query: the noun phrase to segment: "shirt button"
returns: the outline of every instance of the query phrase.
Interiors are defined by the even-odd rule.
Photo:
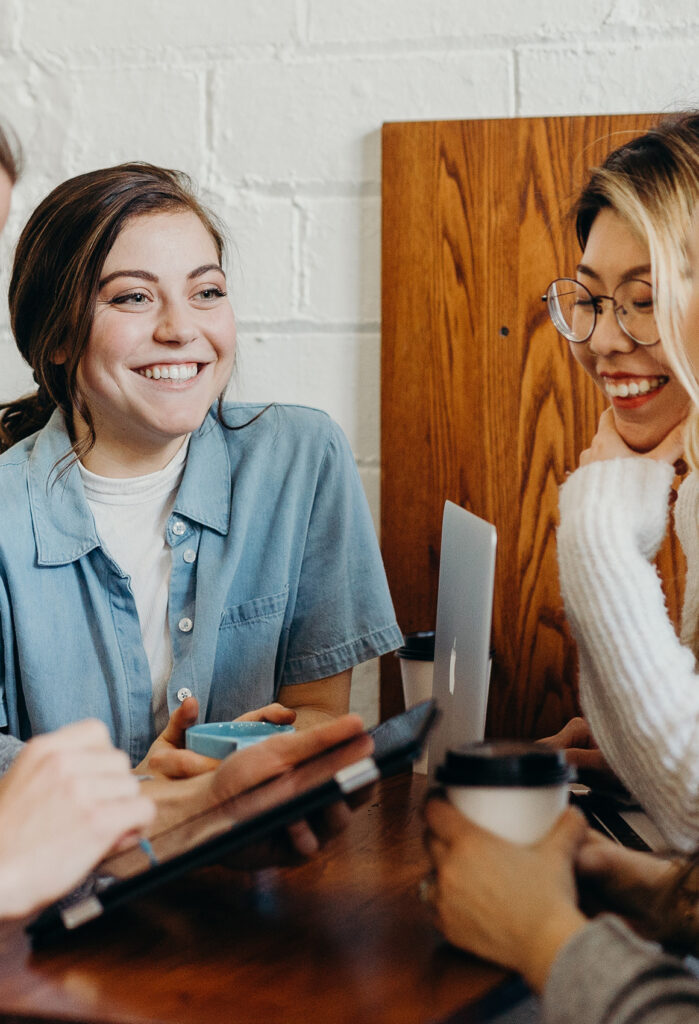
[[[189,563],[193,563],[196,558],[196,551],[193,549],[186,549],[183,554],[183,558],[184,562]]]
[[[181,632],[187,633],[191,631],[193,627],[193,623],[191,619],[187,617],[183,617],[183,618],[179,620],[178,627]]]
[[[180,703],[184,702],[188,698],[192,696],[192,692],[189,688],[185,687],[181,687],[177,692],[177,698]]]
[[[173,524],[172,529],[173,533],[178,536],[182,536],[186,530],[186,526],[184,522],[180,521],[177,521]]]

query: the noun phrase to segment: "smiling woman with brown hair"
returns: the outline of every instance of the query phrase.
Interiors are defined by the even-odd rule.
[[[1,721],[18,738],[53,729],[87,713],[106,722],[114,741],[138,764],[173,713],[184,726],[196,718],[222,722],[250,712],[305,727],[346,712],[353,666],[401,645],[369,510],[351,451],[339,427],[324,412],[294,406],[223,403],[234,364],[237,332],[225,275],[222,229],[196,197],[187,175],[148,164],[125,164],[86,173],[59,185],[34,211],[17,244],[9,295],[12,328],[18,348],[33,370],[39,391],[4,408],[5,453],[0,457],[0,484],[3,494],[0,535]],[[171,766],[175,772],[205,768],[191,752],[179,751]]]

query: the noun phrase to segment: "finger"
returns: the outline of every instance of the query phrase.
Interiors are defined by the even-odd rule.
[[[465,818],[463,814],[441,797],[431,797],[425,805],[424,814],[429,830],[438,838],[450,845],[457,839],[473,830],[478,833],[483,832],[479,827]]]
[[[607,769],[607,764],[601,752],[597,748],[589,749],[576,748],[570,747],[565,750],[566,759],[570,765],[581,769],[585,769],[604,773]]]
[[[685,431],[687,421],[685,419],[675,427],[670,432],[651,453],[653,458],[670,462],[674,464],[682,457],[685,445],[684,443]]]
[[[208,773],[219,768],[221,764],[220,760],[212,758],[184,749],[166,749],[156,750],[151,756],[149,762],[149,768],[154,771],[173,779],[189,778]]]
[[[567,856],[572,856],[582,845],[585,840],[589,827],[583,814],[575,808],[568,807],[559,818],[549,833],[540,841],[539,846],[556,847]]]
[[[424,842],[429,856],[435,866],[439,868],[448,854],[450,847],[438,836],[435,833],[428,830],[425,835]]]
[[[122,843],[133,845],[133,836],[139,836],[155,819],[156,809],[155,803],[148,797],[142,795],[134,799],[107,802],[101,807],[101,812],[93,816],[93,828],[94,838],[100,847],[98,857],[113,850]]]
[[[359,715],[347,715],[312,729],[275,736],[263,742],[228,756],[222,763],[216,775],[216,791],[219,799],[236,794],[282,773],[292,767],[341,743],[353,740],[353,752],[358,760],[373,753],[373,741],[363,730],[363,724]]]
[[[555,735],[538,740],[539,743],[546,743],[557,748],[582,747],[591,746],[594,742],[591,735],[589,727],[585,719],[581,717],[574,717]]]
[[[292,724],[296,720],[297,714],[295,710],[287,707],[277,702],[243,714],[234,719],[236,721],[264,721],[276,724]]]
[[[287,831],[291,842],[294,848],[302,857],[307,858],[312,857],[319,849],[319,842],[311,829],[305,821],[301,821],[292,824],[287,827]]]
[[[194,697],[189,697],[172,712],[167,725],[160,735],[160,739],[182,749],[185,745],[185,731],[197,721],[198,713],[198,700]]]

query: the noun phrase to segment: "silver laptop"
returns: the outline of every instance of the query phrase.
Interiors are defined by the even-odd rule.
[[[496,530],[493,525],[447,500],[443,518],[434,660],[433,694],[442,713],[430,739],[428,767],[431,777],[442,760],[447,748],[483,739],[488,699],[493,595],[496,545]]]

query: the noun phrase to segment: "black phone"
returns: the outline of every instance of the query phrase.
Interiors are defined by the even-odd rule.
[[[35,949],[83,926],[161,884],[195,868],[210,864],[241,850],[385,777],[410,767],[413,760],[418,757],[438,714],[434,700],[425,701],[383,723],[370,732],[375,746],[371,756],[363,755],[365,733],[339,744],[277,776],[152,836],[147,843],[107,858],[78,890],[47,908],[26,928]]]

